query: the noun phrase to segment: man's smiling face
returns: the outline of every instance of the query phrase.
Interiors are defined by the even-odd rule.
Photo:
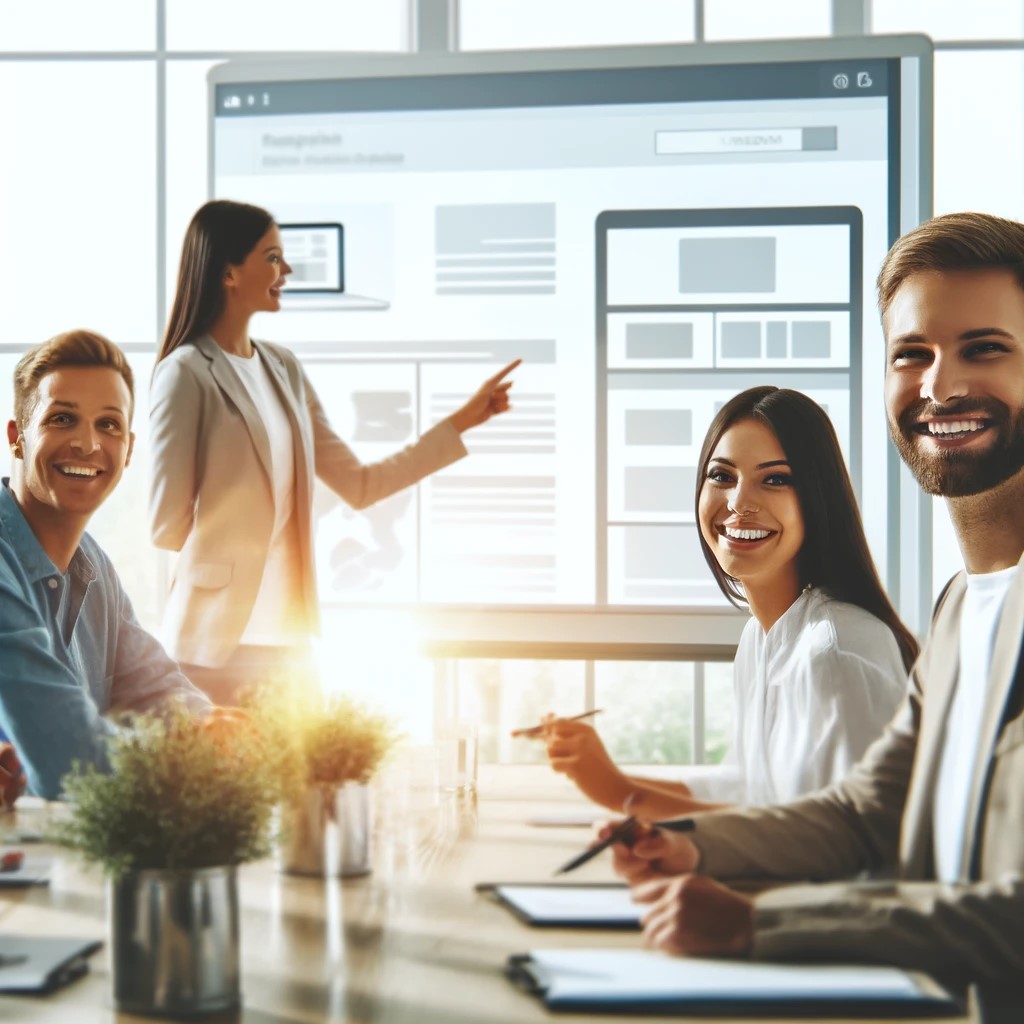
[[[113,368],[98,366],[62,366],[41,378],[29,417],[20,435],[13,421],[8,424],[8,440],[18,451],[14,486],[19,501],[30,523],[36,513],[50,517],[56,512],[88,518],[113,490],[130,460],[134,439],[130,431],[131,397],[123,376]]]
[[[926,271],[910,275],[897,290],[885,314],[886,352],[885,400],[891,436],[902,457],[926,492],[947,497],[959,497],[986,492],[1024,469],[1024,292],[1011,270],[950,271]]]

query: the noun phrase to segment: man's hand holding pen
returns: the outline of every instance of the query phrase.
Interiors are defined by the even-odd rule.
[[[663,827],[637,822],[631,830],[626,842],[615,842],[612,846],[614,870],[631,885],[695,871],[699,862],[699,850],[682,832],[669,830]],[[598,841],[607,839],[616,826],[610,823],[602,828],[598,834]]]
[[[693,831],[696,826],[694,819],[687,818],[658,821],[645,825],[636,818],[631,816],[603,827],[594,843],[584,851],[556,870],[556,874],[568,873],[587,863],[610,846],[614,847],[621,846],[628,847],[656,832],[683,833]]]
[[[753,901],[705,876],[695,874],[700,858],[700,850],[683,832],[635,822],[622,838],[612,845],[615,871],[629,883],[634,901],[650,907],[641,919],[647,945],[677,955],[745,955],[752,944]],[[619,822],[605,825],[599,833],[598,842],[605,841],[623,824]]]

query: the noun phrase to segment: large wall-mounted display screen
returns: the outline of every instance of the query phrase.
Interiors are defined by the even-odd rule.
[[[466,435],[471,457],[362,515],[324,497],[317,510],[321,595],[327,602],[461,604],[594,610],[651,607],[689,612],[722,604],[698,549],[693,509],[696,459],[706,427],[720,402],[747,386],[766,382],[803,389],[825,405],[838,430],[861,499],[872,549],[891,588],[900,589],[899,474],[889,458],[881,393],[882,343],[873,297],[873,277],[892,238],[925,215],[930,201],[924,153],[930,151],[930,50],[923,37],[533,54],[321,60],[292,65],[225,65],[211,72],[211,193],[267,206],[285,229],[286,255],[296,269],[281,312],[258,322],[259,335],[289,344],[300,354],[339,432],[367,459],[386,455],[447,414],[487,375],[518,356],[513,411]]]

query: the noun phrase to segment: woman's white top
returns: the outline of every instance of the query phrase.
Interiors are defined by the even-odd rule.
[[[742,802],[760,805],[790,801],[840,780],[880,735],[905,694],[907,675],[893,632],[878,618],[858,606],[835,600],[817,588],[804,592],[766,633],[754,617],[747,623],[739,643],[734,668],[736,720],[735,758],[739,772]]]
[[[271,453],[274,523],[261,583],[249,621],[240,640],[240,644],[285,645],[295,642],[296,637],[288,631],[287,598],[296,588],[295,574],[297,562],[291,526],[295,499],[295,444],[292,427],[283,403],[260,356],[256,352],[249,358],[225,353],[249,394],[267,431]]]

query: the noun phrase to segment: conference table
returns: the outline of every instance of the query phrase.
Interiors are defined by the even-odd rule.
[[[269,1024],[332,1022],[390,1024],[512,1024],[544,1020],[578,1024],[593,1017],[554,1013],[506,980],[502,969],[509,955],[544,947],[643,947],[640,933],[528,928],[474,886],[480,882],[550,880],[554,868],[582,849],[591,835],[586,828],[530,825],[538,813],[577,818],[583,805],[568,785],[544,772],[497,765],[481,774],[478,796],[441,792],[410,775],[377,786],[373,873],[356,879],[328,880],[283,875],[271,859],[239,868],[243,1009],[205,1020]],[[7,934],[62,935],[105,940],[105,884],[102,872],[82,864],[73,853],[43,844],[22,847],[30,856],[53,858],[50,885],[0,891],[0,932]],[[91,972],[59,991],[43,997],[0,996],[0,1022],[63,1024],[123,1024],[150,1019],[117,1012],[111,1001],[107,945],[91,958]],[[45,827],[53,807],[31,801],[0,824],[9,833]],[[579,881],[611,881],[609,858],[603,854],[577,872]],[[608,1015],[608,1022],[638,1019]]]

